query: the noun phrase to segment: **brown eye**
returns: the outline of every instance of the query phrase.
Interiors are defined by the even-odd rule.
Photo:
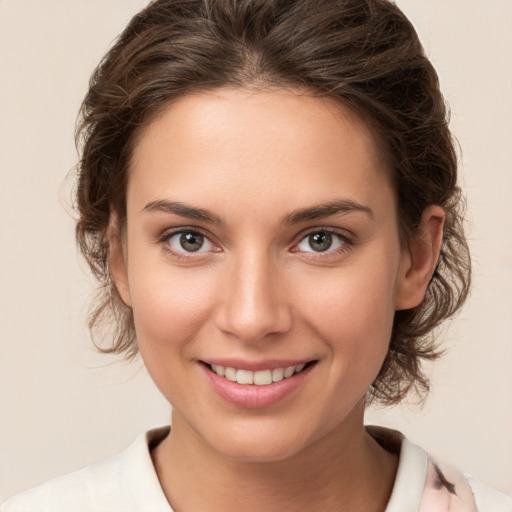
[[[332,244],[332,235],[328,233],[323,232],[313,233],[313,234],[309,235],[308,240],[309,246],[316,252],[323,252],[331,248]]]
[[[324,230],[317,230],[309,233],[299,242],[293,252],[314,253],[334,253],[347,247],[350,245],[350,241],[343,235],[334,231]]]
[[[207,252],[216,252],[217,249],[213,243],[204,235],[198,231],[190,230],[181,230],[165,236],[163,240],[169,247],[172,252],[178,254],[183,254],[181,255],[196,253],[201,254]]]
[[[181,233],[179,240],[180,245],[185,251],[190,252],[196,252],[201,249],[204,244],[204,237],[200,234],[191,232]]]

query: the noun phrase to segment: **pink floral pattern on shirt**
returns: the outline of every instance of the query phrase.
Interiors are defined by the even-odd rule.
[[[429,460],[426,484],[420,508],[420,512],[477,512],[476,506],[472,492],[467,482],[459,472],[454,472],[448,467],[441,469],[434,461]]]

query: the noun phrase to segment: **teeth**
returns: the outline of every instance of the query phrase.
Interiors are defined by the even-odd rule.
[[[272,381],[276,382],[284,379],[284,369],[282,368],[277,368],[273,370],[272,371]]]
[[[233,382],[236,382],[236,378],[237,370],[234,370],[236,369],[230,367],[226,367],[224,373],[224,377],[229,380]],[[224,367],[218,366],[216,367],[221,369]],[[221,373],[217,373],[220,375],[221,375]]]
[[[253,384],[254,380],[254,372],[245,370],[240,370],[239,368],[236,373],[236,381],[240,384]]]
[[[286,378],[290,377],[294,374],[295,370],[295,368],[294,366],[290,366],[284,369],[284,378]]]
[[[265,370],[261,371],[258,371],[254,372],[254,376],[253,383],[257,385],[268,385],[272,383],[272,371],[270,370]]]
[[[246,385],[267,385],[288,378],[304,369],[305,364],[299,364],[299,365],[282,368],[270,369],[253,372],[248,370],[238,369],[231,367],[224,367],[220,365],[211,365],[212,371],[218,375],[225,378],[230,381]]]
[[[212,365],[212,370],[213,368],[214,372],[223,377],[224,377],[225,373],[225,368],[221,366],[217,365]]]

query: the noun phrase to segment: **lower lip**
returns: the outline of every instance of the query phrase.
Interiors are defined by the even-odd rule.
[[[315,365],[311,365],[300,372],[290,377],[268,385],[243,385],[221,377],[202,364],[201,366],[213,388],[215,392],[228,402],[239,407],[251,409],[256,409],[268,407],[275,405],[291,395],[304,381],[307,376]]]

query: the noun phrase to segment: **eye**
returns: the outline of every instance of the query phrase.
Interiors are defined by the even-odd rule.
[[[199,232],[191,230],[182,230],[182,231],[171,233],[165,237],[167,243],[171,251],[175,253],[200,253],[209,252],[215,250],[215,246],[209,239]]]
[[[296,247],[297,251],[319,253],[336,251],[344,247],[349,241],[341,234],[325,230],[320,230],[318,231],[312,232],[303,238]]]

